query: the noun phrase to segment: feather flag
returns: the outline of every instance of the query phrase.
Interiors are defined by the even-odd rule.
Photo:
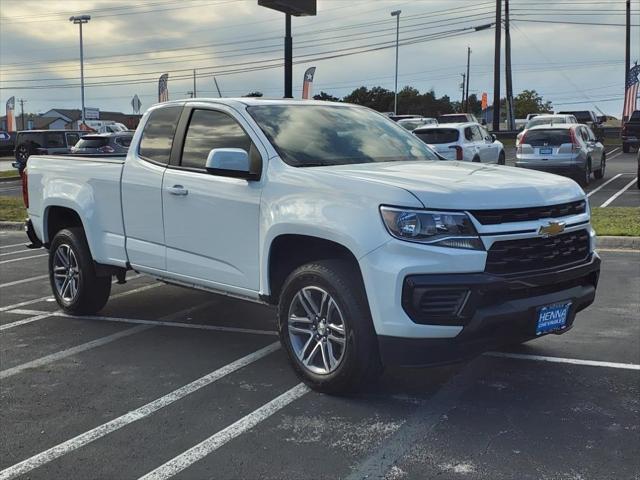
[[[158,102],[164,102],[169,101],[168,82],[168,73],[164,73],[166,74],[161,75],[159,79],[158,94]]]
[[[6,131],[11,132],[16,131],[15,110],[15,97],[13,96],[9,98],[6,104]]]
[[[305,71],[304,76],[303,84],[302,99],[309,99],[311,95],[313,81],[316,67],[310,67]]]

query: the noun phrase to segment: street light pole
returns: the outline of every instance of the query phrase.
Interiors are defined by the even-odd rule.
[[[90,15],[82,15],[78,16],[73,16],[69,18],[69,21],[79,25],[80,45],[80,58],[81,80],[81,102],[82,106],[81,113],[82,124],[85,125],[85,106],[84,83],[83,60],[83,24],[87,23],[91,19]]]
[[[400,18],[401,10],[391,11],[391,16],[395,16],[397,21],[396,42],[396,49],[395,72],[395,79],[394,100],[394,114],[397,114],[397,104],[398,82],[398,70],[399,48],[399,22]]]
[[[471,49],[469,45],[468,48],[467,64],[466,77],[466,89],[465,100],[464,111],[465,113],[469,113],[469,93],[470,71],[470,61]]]

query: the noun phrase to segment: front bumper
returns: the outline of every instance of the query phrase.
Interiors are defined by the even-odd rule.
[[[405,338],[380,335],[377,340],[384,365],[418,366],[444,364],[466,359],[509,343],[520,342],[536,338],[536,312],[538,307],[571,300],[571,307],[564,332],[571,328],[577,312],[584,309],[594,301],[601,263],[599,256],[594,252],[587,262],[553,271],[505,276],[484,273],[411,275],[406,277],[403,296],[403,306],[408,316],[415,322],[420,321],[405,300],[417,289],[433,288],[454,290],[461,289],[468,291],[464,301],[464,305],[460,305],[455,315],[447,320],[448,325],[455,323],[463,326],[459,334],[451,338]]]

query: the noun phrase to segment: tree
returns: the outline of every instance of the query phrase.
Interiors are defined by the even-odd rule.
[[[515,118],[524,118],[531,113],[550,113],[554,110],[551,101],[544,101],[542,96],[538,94],[535,90],[524,90],[514,98],[514,102]]]
[[[373,87],[369,90],[368,88],[363,86],[356,89],[348,95],[343,98],[343,102],[356,104],[366,106],[381,112],[387,112],[392,110],[393,106],[393,92],[390,91],[382,87]]]
[[[339,98],[327,93],[323,91],[320,92],[320,93],[313,96],[314,101],[315,100],[332,101],[337,102],[341,100]]]
[[[259,91],[254,91],[249,93],[245,95],[243,96],[245,97],[263,97],[263,93]]]

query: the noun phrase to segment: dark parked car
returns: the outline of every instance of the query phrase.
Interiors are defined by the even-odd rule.
[[[574,115],[578,122],[578,123],[586,125],[591,128],[593,132],[600,141],[603,137],[603,131],[600,119],[593,111],[563,111],[558,114]]]
[[[86,132],[82,131],[60,130],[30,130],[26,131],[19,131],[16,136],[15,143],[15,157],[16,161],[14,165],[21,173],[26,166],[29,156],[37,154],[41,155],[50,154],[54,154],[69,153],[71,149],[80,139]]]
[[[94,134],[90,134],[83,136],[77,144],[71,148],[71,152],[75,154],[126,154],[133,137],[134,132],[130,131],[125,132]]]
[[[629,153],[631,147],[640,147],[640,110],[635,110],[628,121],[623,124],[621,132],[622,144],[623,153]]]

